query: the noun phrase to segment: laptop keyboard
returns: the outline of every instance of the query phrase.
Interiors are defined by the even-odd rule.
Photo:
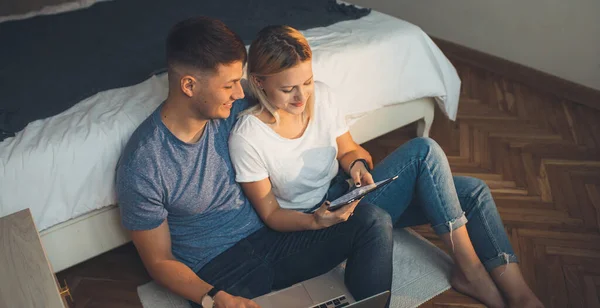
[[[313,308],[333,308],[344,307],[350,305],[350,304],[345,296],[346,295],[343,295],[339,297],[320,304],[310,307]]]

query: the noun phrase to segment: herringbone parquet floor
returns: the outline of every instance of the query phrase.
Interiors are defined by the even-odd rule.
[[[485,71],[454,62],[463,82],[457,122],[448,121],[439,111],[436,115],[431,136],[446,150],[453,173],[483,178],[490,187],[515,250],[521,261],[521,267],[526,279],[547,307],[600,307],[600,111],[578,105],[543,94]],[[367,143],[365,147],[373,153],[375,159],[381,159],[404,141],[412,137],[410,129],[402,129]],[[428,302],[424,307],[455,307],[459,306],[478,307],[477,302],[452,291],[448,291]],[[427,225],[415,229],[438,246],[444,247]]]
[[[520,259],[525,278],[547,307],[600,307],[600,111],[558,99],[475,67],[455,62],[463,82],[458,119],[455,123],[447,120],[438,110],[431,135],[446,151],[454,174],[474,176],[485,180],[491,189],[516,252]],[[75,299],[74,307],[140,307],[136,292],[136,286],[150,280],[133,247],[129,244],[62,272],[57,276],[68,281]],[[365,146],[378,161],[401,144],[414,136],[415,126],[398,130],[369,142]],[[482,307],[476,301],[450,290],[426,303],[423,307]],[[437,245],[443,248],[428,226],[414,228]]]

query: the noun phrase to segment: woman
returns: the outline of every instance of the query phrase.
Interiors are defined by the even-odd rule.
[[[311,51],[305,38],[295,29],[285,26],[270,26],[260,31],[249,50],[248,75],[250,90],[258,102],[241,115],[230,137],[230,153],[237,173],[235,177],[265,223],[272,228],[281,231],[296,231],[322,228],[351,219],[351,208],[342,209],[342,214],[327,211],[327,200],[332,200],[353,188],[397,175],[398,180],[366,196],[364,200],[388,210],[394,224],[402,227],[430,223],[434,230],[451,250],[456,265],[450,282],[455,289],[473,297],[492,307],[543,307],[523,279],[515,256],[488,188],[483,182],[474,178],[452,176],[446,156],[440,147],[431,139],[417,138],[397,149],[372,170],[371,158],[367,151],[354,142],[342,115],[337,111],[335,99],[327,86],[313,80]],[[310,211],[316,204],[318,208],[314,213]]]

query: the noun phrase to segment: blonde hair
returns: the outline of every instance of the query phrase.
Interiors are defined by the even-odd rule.
[[[267,26],[261,30],[250,46],[247,67],[249,88],[252,96],[259,102],[241,113],[239,115],[250,114],[257,114],[261,112],[265,109],[275,118],[275,122],[279,124],[279,116],[276,110],[269,102],[264,90],[261,89],[255,79],[261,79],[293,67],[301,63],[312,59],[312,52],[306,38],[297,30],[291,27],[283,25]],[[304,119],[312,116],[314,105],[314,92],[308,98],[306,107],[302,115]]]

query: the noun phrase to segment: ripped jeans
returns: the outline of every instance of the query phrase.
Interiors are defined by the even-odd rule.
[[[381,207],[389,213],[396,227],[406,227],[430,223],[433,229],[438,235],[450,232],[466,224],[470,239],[479,258],[488,271],[511,262],[518,262],[506,233],[502,222],[488,187],[483,181],[472,177],[452,176],[446,155],[436,142],[428,138],[415,138],[400,147],[372,169],[372,176],[376,182],[396,175],[400,177],[388,185],[366,196],[363,201]],[[342,172],[333,180],[328,193],[328,200],[332,200],[346,191],[348,175]]]

